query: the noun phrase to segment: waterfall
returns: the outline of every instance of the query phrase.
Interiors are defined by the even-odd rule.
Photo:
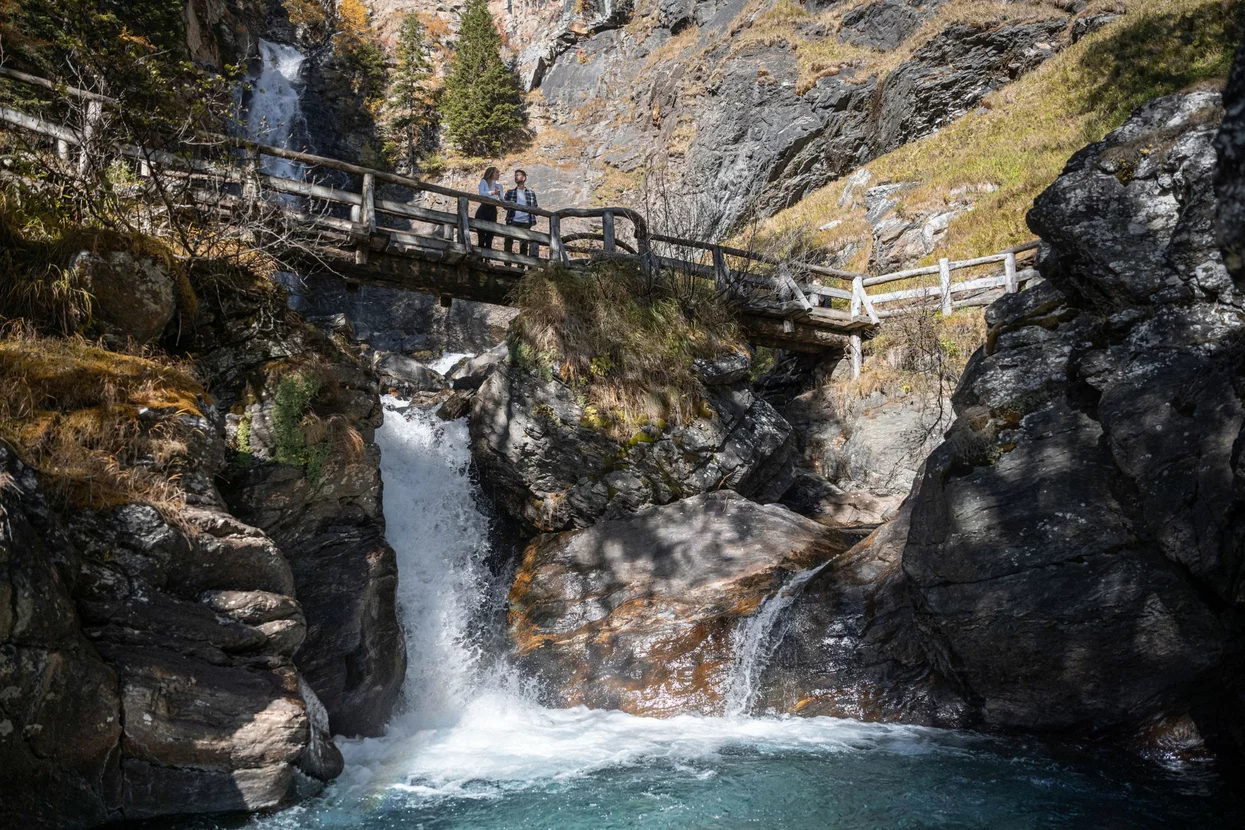
[[[475,485],[469,476],[470,455],[466,421],[443,422],[430,410],[407,406],[396,398],[384,397],[385,423],[376,436],[382,451],[383,505],[387,523],[387,538],[397,554],[399,574],[399,604],[410,657],[404,687],[406,710],[397,727],[405,732],[448,724],[460,713],[482,677],[482,644],[477,624],[493,596],[493,580],[484,562],[489,554],[490,521],[475,504]]]
[[[748,714],[755,700],[764,671],[782,639],[786,626],[785,612],[808,581],[829,563],[827,562],[797,574],[789,583],[763,602],[759,610],[740,625],[735,634],[735,659],[731,682],[726,695],[726,716],[744,716]]]
[[[398,556],[400,609],[410,656],[403,708],[382,738],[336,739],[347,764],[323,797],[251,821],[256,830],[378,830],[395,827],[469,827],[481,830],[524,830],[643,827],[659,830],[727,826],[825,827],[841,817],[861,817],[852,827],[886,827],[910,824],[927,802],[933,815],[962,827],[990,827],[1016,823],[1018,807],[1049,804],[1053,793],[1065,793],[1077,826],[1101,826],[1097,818],[1135,807],[1138,788],[1122,789],[1101,815],[1078,812],[1077,798],[1098,810],[1100,785],[1079,782],[1044,759],[992,749],[997,739],[890,724],[867,724],[846,719],[747,716],[760,677],[782,635],[788,609],[817,569],[797,574],[738,629],[736,672],[729,717],[682,715],[660,720],[606,710],[543,708],[501,659],[492,659],[505,585],[489,571],[491,522],[478,506],[479,491],[471,477],[467,421],[442,422],[431,412],[386,396],[384,425],[376,433],[381,449],[387,536]],[[1154,816],[1152,802],[1136,806],[1138,816]]]
[[[246,135],[253,141],[289,149],[291,141],[305,127],[297,85],[305,56],[292,46],[261,40],[259,44],[261,63],[258,76],[250,80],[252,91],[246,119]],[[303,174],[302,165],[292,161],[264,156],[260,164],[265,173],[286,178],[301,179]]]

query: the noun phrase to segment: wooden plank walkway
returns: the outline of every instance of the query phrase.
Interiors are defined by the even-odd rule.
[[[937,297],[943,315],[963,306],[984,304],[1002,290],[1016,291],[1037,272],[1020,268],[1016,259],[1037,249],[1036,241],[990,256],[871,276],[811,263],[792,263],[765,254],[712,242],[653,233],[641,213],[625,207],[528,208],[546,227],[528,229],[474,218],[475,209],[487,203],[503,211],[514,205],[462,191],[321,156],[233,138],[216,137],[214,159],[201,158],[191,151],[175,154],[132,146],[112,147],[118,157],[128,160],[139,179],[159,174],[181,180],[190,199],[203,187],[216,188],[206,195],[217,211],[257,216],[301,240],[276,253],[307,271],[331,274],[351,284],[372,285],[436,294],[447,304],[455,298],[506,305],[516,284],[528,270],[558,264],[574,269],[602,259],[619,259],[711,281],[738,300],[743,331],[754,343],[800,351],[842,350],[850,359],[854,377],[860,374],[862,342],[888,318]],[[0,106],[0,121],[54,142],[59,155],[69,164],[72,149],[92,142],[91,116],[110,100],[0,67],[0,76],[81,98],[88,103],[87,126],[77,129]],[[539,245],[538,257],[479,247],[478,233],[494,234],[496,239]],[[878,286],[938,274],[940,284],[879,293]],[[1003,266],[999,274],[952,283],[954,271],[996,264]],[[294,162],[295,176],[265,173],[265,158]]]

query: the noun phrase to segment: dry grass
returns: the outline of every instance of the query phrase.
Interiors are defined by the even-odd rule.
[[[30,192],[0,191],[0,321],[20,321],[45,333],[67,335],[84,332],[91,321],[92,298],[70,265],[73,257],[83,251],[95,254],[126,251],[135,257],[156,260],[174,277],[178,289],[179,309],[188,317],[193,317],[198,301],[181,261],[172,247],[163,241],[147,235],[122,233],[112,229],[86,226],[73,222],[57,202]]]
[[[11,326],[0,341],[0,438],[12,444],[22,459],[43,474],[52,492],[73,508],[100,508],[132,502],[148,502],[170,514],[184,502],[179,476],[195,426],[182,416],[201,417],[203,389],[188,366],[151,353],[124,354],[105,350],[78,337],[58,338],[43,337],[26,328]]]
[[[974,210],[953,220],[940,244],[946,254],[934,253],[926,260],[932,262],[940,255],[963,258],[993,253],[1031,239],[1024,217],[1035,196],[1051,184],[1073,153],[1121,124],[1133,109],[1153,97],[1223,80],[1239,37],[1237,18],[1239,3],[1216,0],[1122,0],[1093,6],[1127,6],[1124,18],[1085,38],[1005,88],[986,97],[983,106],[935,134],[905,146],[867,165],[874,176],[873,184],[910,180],[918,185],[902,195],[901,213],[912,215],[946,209],[956,191],[991,185],[995,192],[977,196]],[[863,204],[838,207],[842,181],[829,184],[764,223],[769,231],[797,225],[817,227],[836,220],[860,231],[863,252],[857,261],[866,261],[871,239],[862,225]],[[842,231],[817,237],[823,246],[842,246],[845,235]]]
[[[519,368],[563,381],[574,389],[585,407],[585,425],[625,435],[637,425],[685,423],[703,412],[703,388],[692,366],[696,358],[711,358],[741,347],[733,313],[725,301],[701,281],[666,273],[649,278],[633,266],[604,262],[591,270],[574,272],[554,267],[525,276],[513,298],[520,311],[511,331],[511,362]]]
[[[837,379],[829,382],[824,390],[839,411],[846,411],[851,400],[868,398],[877,392],[892,397],[914,393],[929,399],[951,394],[974,351],[984,342],[986,330],[983,311],[967,308],[944,318],[930,306],[912,308],[912,312],[890,318],[877,336],[864,344],[865,359],[859,379]]]

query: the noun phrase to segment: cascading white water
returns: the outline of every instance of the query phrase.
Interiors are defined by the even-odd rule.
[[[386,425],[376,436],[381,449],[387,536],[397,555],[399,568],[399,603],[410,657],[403,692],[408,705],[398,728],[409,731],[451,723],[478,682],[480,645],[471,628],[485,601],[490,578],[485,564],[489,551],[489,519],[478,510],[468,469],[470,462],[466,421],[441,422],[431,411],[404,407],[399,399],[385,397]]]
[[[258,43],[261,61],[259,75],[250,81],[252,90],[246,122],[247,137],[258,142],[288,149],[292,139],[303,126],[303,117],[300,98],[297,87],[305,56],[292,46],[262,40]],[[265,156],[260,160],[264,172],[286,178],[301,179],[303,174],[302,166],[296,162]]]
[[[727,716],[743,716],[749,713],[758,693],[761,677],[780,642],[785,628],[784,614],[808,580],[825,567],[825,563],[796,575],[782,588],[762,604],[759,610],[740,625],[735,634],[735,658],[731,683],[726,694],[725,708]]]

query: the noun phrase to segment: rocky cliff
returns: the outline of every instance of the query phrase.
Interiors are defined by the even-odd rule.
[[[1028,215],[1044,242],[1038,265],[1044,282],[990,306],[986,344],[973,355],[952,398],[956,418],[917,474],[899,515],[864,541],[794,585],[755,704],[758,709],[920,723],[1111,737],[1152,756],[1171,758],[1240,757],[1242,555],[1236,526],[1242,490],[1237,456],[1245,423],[1240,376],[1245,306],[1235,258],[1240,118],[1238,73],[1229,89],[1227,122],[1218,92],[1198,91],[1161,98],[1139,108],[1124,126],[1075,155]],[[512,629],[524,659],[567,702],[712,712],[720,655],[710,645],[728,623],[738,650],[758,612],[739,606],[734,579],[752,583],[727,544],[696,528],[733,533],[731,544],[757,544],[778,563],[807,546],[765,527],[779,516],[733,518],[736,502],[698,498],[577,533],[539,539],[530,547],[512,593]],[[719,564],[731,572],[703,607],[667,613],[684,598],[678,579],[717,578]],[[713,618],[694,645],[670,621],[702,622],[702,612]],[[818,546],[816,527],[800,528]]]
[[[844,572],[828,570],[797,602],[796,621],[779,651],[770,681],[778,701],[809,713],[866,711],[871,717],[937,721],[942,717],[891,698],[896,677],[918,677],[927,688],[950,690],[959,719],[997,727],[1123,733],[1152,751],[1183,755],[1223,747],[1239,729],[1241,592],[1239,543],[1234,529],[1240,495],[1236,458],[1244,420],[1239,382],[1242,296],[1220,253],[1215,220],[1236,210],[1232,166],[1219,168],[1221,202],[1215,201],[1215,140],[1222,112],[1218,94],[1202,92],[1160,99],[1138,110],[1125,126],[1075,156],[1029,214],[1030,225],[1046,240],[1039,266],[1047,282],[991,306],[987,344],[973,358],[955,394],[956,420],[911,490],[904,516],[850,556],[860,562]],[[1237,128],[1230,120],[1220,141],[1230,165]],[[859,586],[862,567],[886,576]]]
[[[169,308],[139,318],[168,322],[163,344],[185,361],[182,369],[75,341],[29,340],[5,345],[6,385],[32,391],[33,418],[48,429],[75,430],[97,418],[126,447],[107,462],[108,482],[145,482],[148,490],[127,493],[105,483],[46,474],[23,463],[13,447],[0,441],[0,736],[2,823],[71,826],[190,813],[249,811],[285,805],[317,792],[343,768],[330,733],[375,734],[382,728],[398,693],[405,663],[394,598],[396,574],[393,552],[384,541],[377,450],[371,435],[380,418],[376,381],[346,342],[336,342],[284,309],[284,293],[259,279],[191,271],[191,283],[202,299],[195,315]],[[117,277],[145,298],[165,296],[142,283],[170,281],[155,262],[112,257],[92,273],[97,284]],[[295,384],[303,397],[293,402],[281,378],[313,378],[316,388]],[[100,324],[119,337],[127,316],[112,314]],[[101,439],[86,431],[78,439],[88,453]],[[46,459],[18,430],[27,452]]]

